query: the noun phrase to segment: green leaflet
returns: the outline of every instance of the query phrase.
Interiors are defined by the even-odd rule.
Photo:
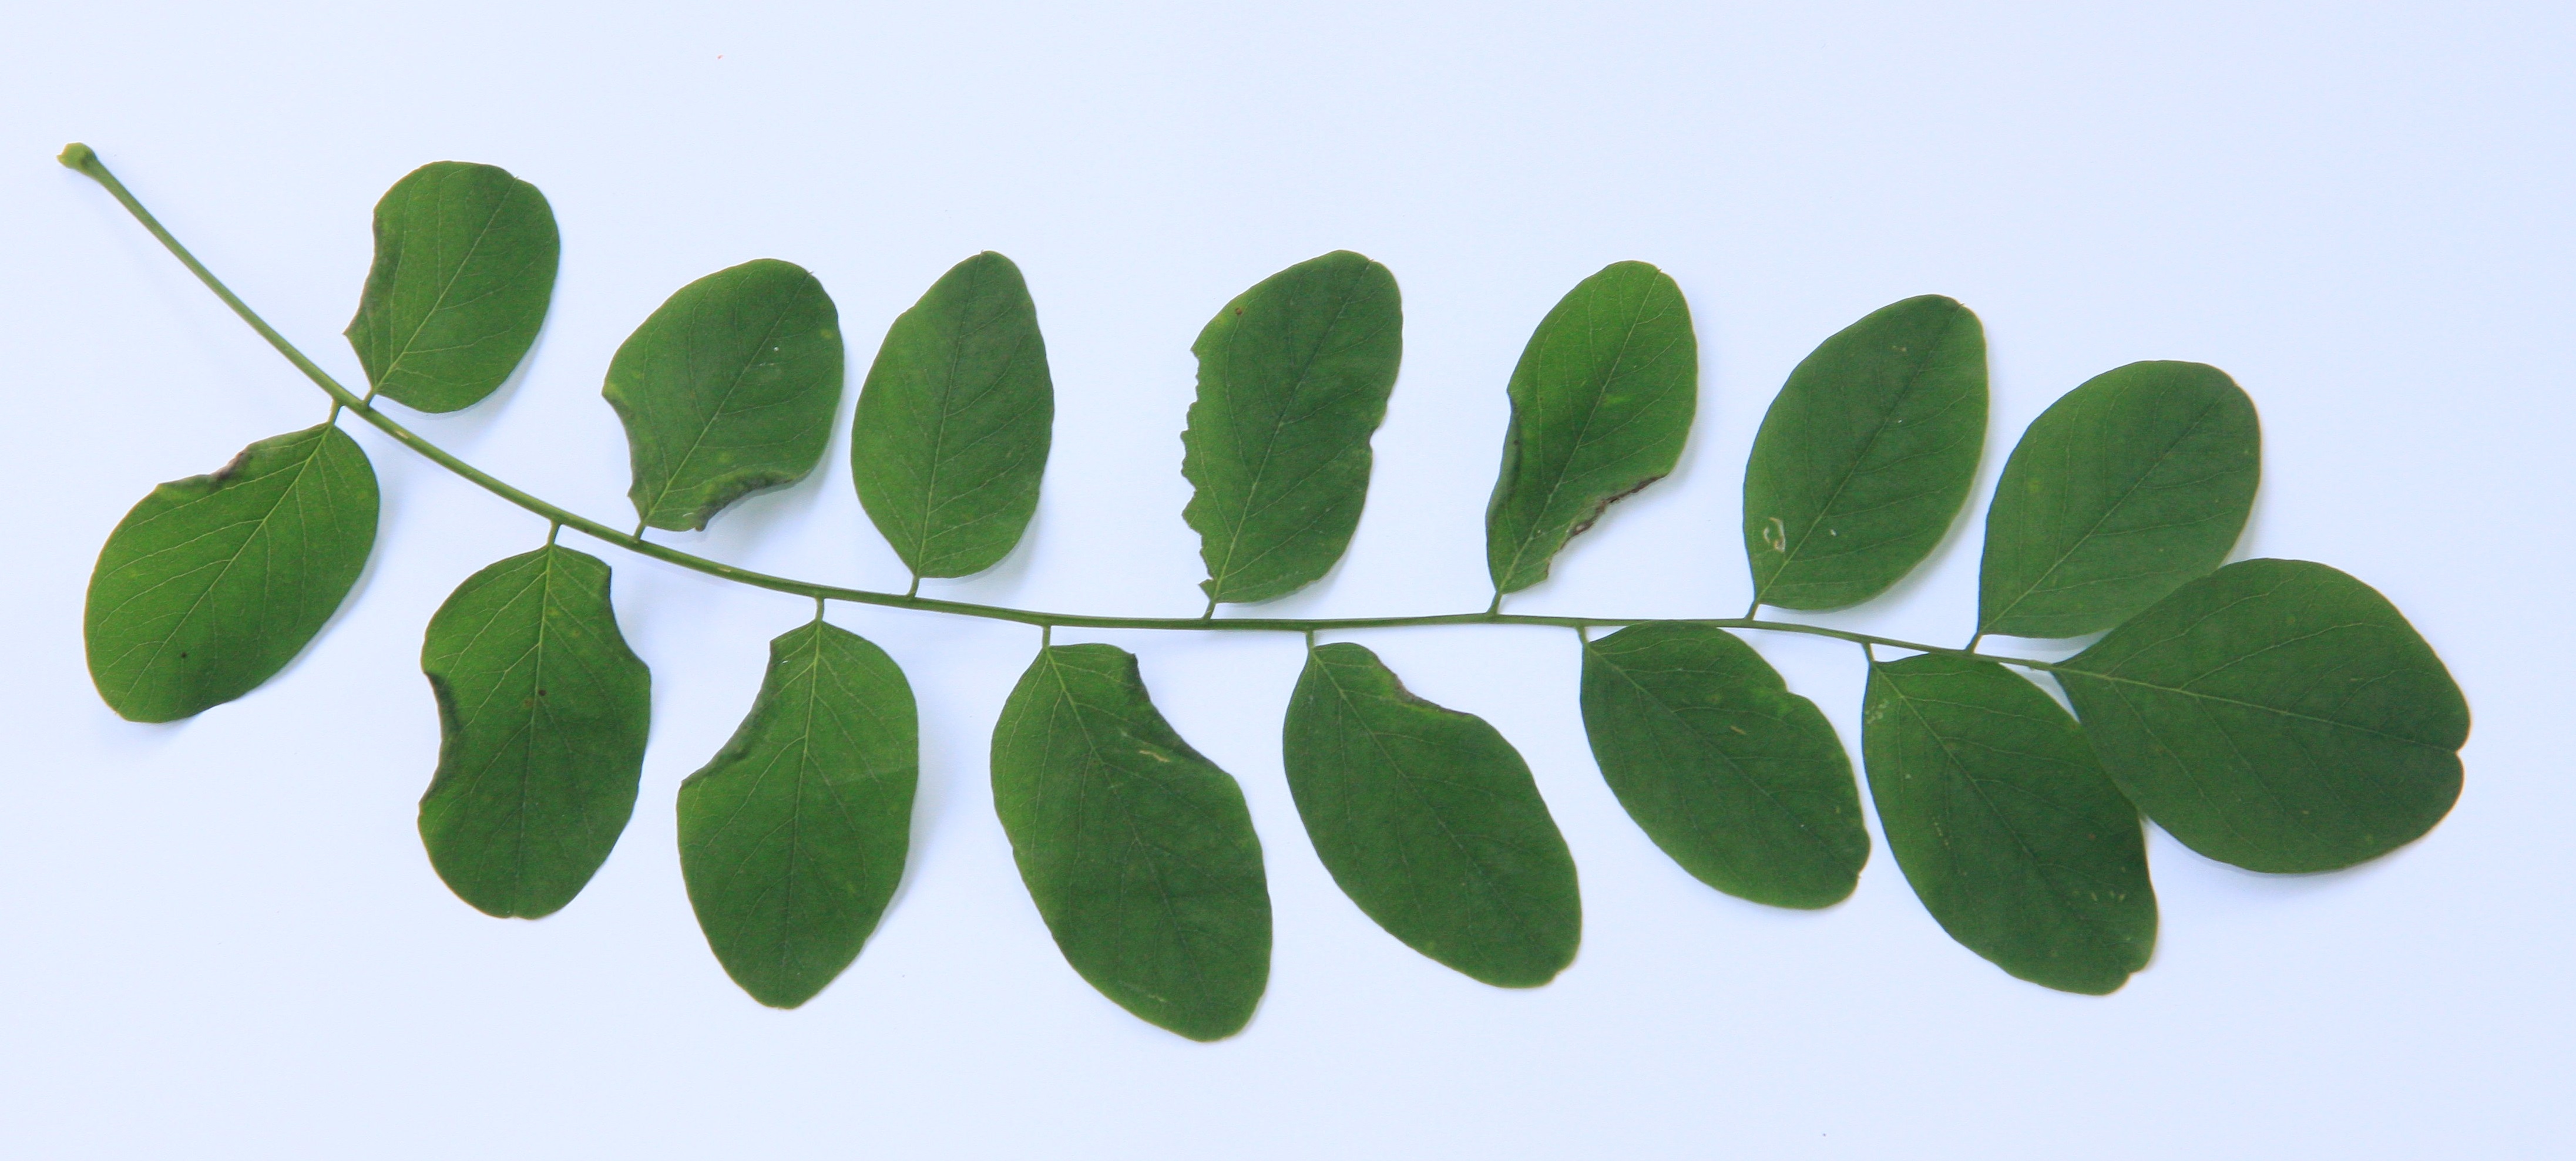
[[[2395,608],[2374,589],[2330,567],[2301,561],[2257,559],[2232,564],[2183,586],[2055,670],[2110,776],[2146,814],[2187,846],[2210,857],[2260,872],[2328,871],[2377,857],[2424,834],[2448,812],[2462,788],[2458,751],[2468,734],[2469,708],[2441,661]]]
[[[2158,916],[2137,812],[2102,773],[2076,722],[2038,687],[1989,661],[1924,653],[1891,663],[1872,662],[1864,710],[1863,748],[1871,790],[1890,849],[1918,897],[1951,937],[2016,977],[2064,991],[2107,995],[2149,962]]]
[[[367,561],[377,528],[380,495],[371,463],[351,438],[329,423],[252,443],[218,472],[164,483],[128,512],[103,547],[88,588],[84,625],[88,666],[101,697],[121,716],[141,723],[174,721],[242,696],[282,670],[322,628],[350,591]]]
[[[1677,464],[1695,413],[1698,357],[1689,308],[1674,280],[1648,263],[1629,261],[1611,264],[1582,281],[1552,308],[1531,336],[1508,384],[1512,415],[1498,477],[1487,512],[1488,568],[1498,596],[1532,586],[1547,577],[1552,559],[1568,540],[1590,528],[1608,506],[1670,473]]]
[[[1580,939],[1581,914],[1575,865],[1524,761],[1510,744],[1484,720],[1412,696],[1370,650],[1356,644],[1335,643],[1312,648],[1286,715],[1283,748],[1287,778],[1306,830],[1335,882],[1379,925],[1418,952],[1482,982],[1511,988],[1544,985],[1572,962]]]
[[[792,263],[760,258],[701,278],[672,295],[622,344],[612,360],[603,393],[619,415],[629,438],[634,480],[629,494],[643,523],[665,529],[701,529],[717,511],[748,493],[795,482],[818,465],[842,389],[843,351],[834,304],[814,276]]]
[[[1109,645],[1044,647],[1006,701],[994,734],[992,769],[995,803],[1025,884],[1069,964],[1103,994],[1141,1018],[1196,1041],[1234,1035],[1248,1021],[1267,983],[1272,921],[1259,845],[1239,786],[1178,736],[1149,702],[1134,656]]]
[[[1979,633],[2038,638],[2075,637],[2109,628],[2223,562],[2248,519],[2260,473],[2260,428],[2252,403],[2230,377],[2210,366],[2181,362],[2138,362],[2098,375],[2060,399],[2032,423],[2007,462],[1988,513],[1980,589]]]
[[[851,453],[856,492],[873,522],[916,577],[962,577],[991,567],[1015,546],[1034,511],[1049,450],[1054,403],[1050,373],[1033,303],[1017,266],[1000,254],[985,251],[954,266],[892,325],[867,376],[857,407]]]
[[[1662,623],[1633,626],[1586,644],[1581,689],[1583,717],[1597,765],[1628,813],[1666,853],[1701,881],[1732,895],[1775,906],[1818,909],[1849,896],[1870,851],[1852,770],[1838,735],[1812,702],[1789,691],[1777,671],[1734,635],[1706,624]]]
[[[606,858],[633,811],[650,716],[650,673],[622,639],[609,599],[610,569],[595,557],[552,544],[487,566],[463,582],[432,617],[421,658],[440,711],[442,742],[437,771],[420,804],[419,831],[438,875],[467,903],[494,916],[538,918],[560,909],[578,893]]]
[[[507,379],[533,344],[546,313],[558,267],[559,237],[550,206],[536,187],[495,166],[441,161],[418,168],[391,187],[375,207],[375,256],[356,314],[345,330],[374,392],[423,411],[448,413],[482,401]]]
[[[1799,364],[1769,408],[1755,439],[1744,482],[1744,536],[1758,604],[1813,611],[1866,601],[1891,587],[1936,547],[1965,501],[1980,457],[1987,410],[1986,351],[1981,325],[1973,312],[1944,296],[1926,294],[1879,309],[1832,336]]]
[[[1200,535],[1209,578],[1201,586],[1213,601],[1252,602],[1285,595],[1321,577],[1343,554],[1361,513],[1373,460],[1369,440],[1383,418],[1402,354],[1400,293],[1388,268],[1354,252],[1336,251],[1282,270],[1233,299],[1205,326],[1192,347],[1199,365],[1197,398],[1188,412],[1183,473],[1195,489],[1183,517]]]
[[[768,671],[751,711],[721,753],[682,783],[678,798],[678,843],[690,900],[710,946],[730,976],[763,1005],[793,1009],[819,992],[855,958],[879,921],[903,874],[918,764],[916,709],[910,686],[894,661],[868,640],[818,620],[773,639]]]

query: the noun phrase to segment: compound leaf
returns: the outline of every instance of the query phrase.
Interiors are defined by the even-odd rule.
[[[703,277],[676,292],[621,345],[612,360],[603,393],[620,417],[629,438],[633,473],[630,497],[645,525],[668,529],[702,529],[714,513],[748,493],[795,482],[818,465],[838,405],[843,381],[843,350],[835,306],[818,281],[800,266],[762,258]]]
[[[818,620],[772,640],[767,674],[751,710],[719,755],[682,783],[678,798],[678,840],[689,897],[710,947],[731,977],[763,1005],[791,1009],[813,997],[852,962],[874,929],[900,881],[907,853],[918,762],[916,706],[909,684],[893,660],[866,639]]]
[[[2260,474],[2260,428],[2251,400],[2226,374],[2205,364],[2139,361],[2095,377],[2058,400],[2031,424],[2006,464],[1988,513],[1981,575],[1979,632],[2033,638],[2073,637],[2108,629],[2224,561],[2248,519]]]
[[[421,661],[439,706],[442,741],[437,771],[420,804],[419,829],[435,870],[462,900],[493,916],[538,918],[569,903],[603,863],[632,813],[650,717],[650,673],[622,639],[610,601],[610,570],[595,557],[554,544],[489,565],[463,582],[431,618]]]
[[[993,566],[1014,547],[1034,512],[1050,444],[1054,404],[1050,373],[1033,303],[1018,267],[1000,253],[984,252],[955,265],[892,325],[868,374],[856,409],[851,454],[856,491],[871,519],[916,577],[961,577]]]
[[[1578,284],[1540,321],[1508,383],[1512,412],[1503,458],[1487,515],[1489,572],[1498,595],[1530,587],[1547,577],[1552,559],[1568,540],[1592,527],[1608,506],[1670,473],[1677,464],[1695,413],[1698,353],[1688,305],[1673,279],[1648,263],[1629,261],[1611,264]]]
[[[2142,811],[2194,851],[2250,870],[2305,873],[2335,869],[2377,857],[2424,834],[2446,814],[2460,793],[2469,708],[2439,658],[2393,606],[2371,587],[2326,565],[2262,558],[2232,564],[2181,587],[2055,670],[2106,769]]]
[[[88,587],[84,624],[88,668],[103,699],[121,716],[141,723],[182,719],[250,692],[285,667],[321,629],[342,603],[365,566],[377,528],[380,495],[371,463],[350,436],[327,424],[254,442],[216,473],[163,483],[126,514],[103,547]]]
[[[1579,942],[1581,915],[1575,865],[1525,763],[1514,748],[1484,720],[1412,696],[1370,649],[1335,642],[1311,649],[1285,718],[1284,755],[1287,780],[1307,831],[1336,884],[1378,924],[1413,949],[1470,977],[1499,987],[1544,985],[1572,962]]]
[[[1323,576],[1342,555],[1360,517],[1372,464],[1370,439],[1383,417],[1401,359],[1402,321],[1399,290],[1388,268],[1354,252],[1336,251],[1282,270],[1233,299],[1206,325],[1192,346],[1199,365],[1197,397],[1188,412],[1183,473],[1195,489],[1183,517],[1200,535],[1209,578],[1201,586],[1213,601],[1252,602],[1287,594]]]
[[[1866,600],[1891,587],[1936,547],[1964,502],[1980,457],[1987,410],[1986,351],[1981,325],[1975,314],[1950,298],[1927,294],[1882,307],[1829,338],[1795,368],[1758,429],[1744,483],[1744,536],[1758,604],[1808,610],[1839,608]]]
[[[1216,1040],[1238,1032],[1250,1018],[1267,983],[1272,920],[1260,846],[1239,786],[1176,734],[1150,702],[1133,655],[1106,644],[1045,647],[1008,697],[995,731],[992,768],[995,803],[1025,884],[1065,958],[1095,988],[1140,1018],[1194,1040]]]
[[[1851,766],[1837,733],[1810,700],[1789,691],[1779,674],[1749,646],[1726,631],[1700,623],[1639,624],[1586,644],[1581,689],[1583,718],[1597,764],[1624,808],[1657,845],[1700,880],[1731,895],[1776,906],[1819,909],[1850,895],[1870,851]]]
[[[2158,919],[2137,812],[2103,774],[2077,723],[2039,688],[1992,662],[1925,653],[1888,664],[1872,662],[1864,711],[1863,748],[1871,790],[1889,846],[1918,897],[1951,937],[2016,977],[2065,991],[2107,995],[2149,961]]]
[[[418,168],[391,187],[375,207],[375,256],[356,314],[344,332],[358,355],[372,390],[418,410],[447,413],[486,399],[511,375],[535,340],[547,310],[558,267],[559,237],[550,206],[536,187],[495,166],[441,161]]]

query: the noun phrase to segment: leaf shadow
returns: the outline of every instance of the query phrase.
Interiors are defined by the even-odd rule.
[[[694,530],[655,530],[656,539],[676,547],[686,543],[693,552],[729,561],[750,559],[764,541],[773,541],[772,532],[792,532],[811,523],[822,497],[821,480],[830,473],[819,469],[796,481],[746,493],[710,518],[705,528]]]
[[[2261,541],[2261,533],[2269,517],[2272,504],[2270,497],[2271,489],[2261,487],[2259,482],[2244,526],[2221,563],[2232,563],[2260,555],[2255,549]]]
[[[153,723],[131,721],[116,714],[101,699],[94,707],[105,712],[88,715],[92,744],[108,752],[124,755],[157,755],[178,742],[198,718],[194,716],[173,721]]]

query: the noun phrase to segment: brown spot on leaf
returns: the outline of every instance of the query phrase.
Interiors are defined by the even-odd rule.
[[[1635,494],[1664,477],[1659,474],[1644,479],[1623,491],[1602,499],[1595,504],[1588,515],[1572,526],[1567,533],[1568,539],[1581,534],[1594,525],[1608,506]]]

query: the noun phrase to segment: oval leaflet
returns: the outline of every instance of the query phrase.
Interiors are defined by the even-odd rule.
[[[396,183],[380,200],[374,214],[375,256],[356,313],[344,332],[365,370],[370,391],[426,412],[452,412],[481,401],[507,380],[532,346],[545,318],[559,263],[559,237],[549,204],[536,187],[495,166],[439,161],[419,168]]]
[[[1413,696],[1372,651],[1351,643],[1313,646],[1289,706],[1283,731],[1285,771],[1299,814],[1319,856],[1341,889],[1384,929],[1424,955],[1487,984],[1528,988],[1546,983],[1572,962],[1580,940],[1581,912],[1575,865],[1526,764],[1503,736],[1482,719]]]
[[[984,252],[955,265],[891,326],[865,381],[858,402],[850,454],[854,485],[869,517],[916,578],[964,576],[993,566],[1015,546],[1035,510],[1050,445],[1054,400],[1045,347],[1028,290],[1018,268],[1001,254]]]
[[[1952,298],[1927,294],[1882,307],[1829,338],[1796,367],[1765,413],[1744,476],[1743,534],[1758,605],[1807,610],[1837,609],[1872,598],[1896,583],[1935,548],[1966,500],[1981,452],[1987,409],[1986,351],[1981,322]]]
[[[994,733],[991,770],[995,804],[1024,883],[1065,958],[1096,989],[1138,1017],[1194,1040],[1232,1036],[1248,1022],[1268,981],[1272,916],[1260,846],[1239,786],[1178,736],[1151,703],[1133,655],[1106,644],[1045,646],[1006,700]]]
[[[571,902],[607,858],[633,811],[650,722],[650,674],[621,637],[609,596],[610,570],[594,556],[551,544],[483,568],[460,585],[430,620],[421,661],[440,710],[441,744],[435,776],[420,802],[418,828],[435,870],[462,900],[494,917],[538,918]]]
[[[139,722],[175,721],[244,695],[282,670],[327,623],[363,572],[377,529],[380,492],[367,456],[347,434],[328,423],[252,443],[217,472],[162,484],[126,514],[110,535],[93,570],[84,610],[84,639],[90,673],[103,699],[121,716]]]
[[[1384,416],[1402,356],[1401,294],[1389,269],[1354,252],[1336,251],[1280,271],[1230,301],[1204,328],[1191,348],[1199,363],[1197,396],[1188,413],[1183,472],[1194,488],[1183,518],[1201,536],[1201,555],[1210,576],[1201,586],[1213,603],[1260,601],[1287,594],[1320,578],[1342,556],[1361,514],[1373,459],[1369,440]]]
[[[1580,282],[1550,310],[1530,337],[1507,386],[1513,407],[1503,455],[1486,517],[1489,573],[1498,596],[1530,587],[1547,577],[1551,562],[1567,541],[1589,529],[1610,505],[1668,475],[1677,464],[1696,410],[1698,351],[1688,305],[1673,278],[1645,262],[1616,262]]]
[[[2260,435],[2252,402],[2223,371],[2195,363],[2144,361],[2097,376],[2055,402],[2031,424],[2007,461],[1988,512],[1980,576],[1979,633],[2036,638],[2074,637],[2110,628],[2223,561],[2248,519],[2259,477]]]
[[[2147,815],[2196,852],[2252,870],[2283,873],[2331,870],[2374,858],[2423,835],[2446,814],[2460,793],[2469,708],[2443,664],[2402,615],[2379,593],[2347,574],[2310,562],[2260,559],[2239,562],[2185,585],[2054,670],[2109,773]]]
[[[633,472],[630,497],[644,526],[668,529],[702,529],[714,514],[746,494],[799,481],[819,463],[842,390],[843,350],[835,306],[813,275],[789,262],[760,258],[707,276],[677,291],[619,346],[602,389],[628,434]]]
[[[772,640],[768,670],[751,710],[721,752],[681,784],[677,808],[681,863],[692,907],[712,949],[728,974],[760,1003],[795,1008],[827,986],[860,952],[900,882],[907,853],[918,762],[916,710],[909,683],[893,660],[867,640],[818,619]]]
[[[1851,765],[1838,735],[1811,701],[1789,691],[1778,673],[1740,638],[1710,625],[1638,624],[1585,644],[1581,690],[1582,718],[1597,765],[1627,813],[1665,852],[1702,882],[1740,898],[1782,907],[1819,908],[1849,896],[1870,853]]]
[[[2040,689],[1990,661],[1926,654],[1871,665],[1862,732],[1871,791],[1891,850],[1918,897],[1950,936],[2017,978],[2066,991],[2106,995],[2147,964],[2154,944],[2157,914],[2137,811],[2103,775],[2075,721]]]

